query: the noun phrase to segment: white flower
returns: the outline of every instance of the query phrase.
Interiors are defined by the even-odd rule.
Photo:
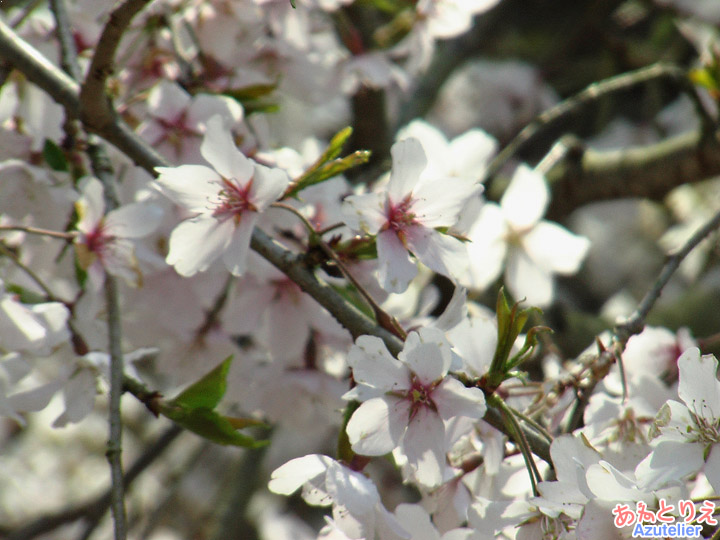
[[[442,482],[446,466],[445,429],[444,421],[459,416],[479,419],[486,413],[484,395],[479,388],[466,388],[457,380],[447,376],[451,360],[450,347],[440,330],[428,328],[408,334],[404,348],[397,359],[393,358],[379,337],[361,336],[349,353],[348,362],[353,371],[353,376],[358,385],[343,397],[364,401],[354,413],[347,426],[347,433],[354,452],[365,455],[383,455],[398,447],[407,458],[418,482],[429,487],[437,486]]]
[[[405,291],[409,283],[418,273],[416,264],[411,261],[408,251],[432,270],[450,277],[461,275],[468,266],[466,246],[457,238],[438,232],[435,228],[450,227],[455,224],[467,199],[481,191],[483,187],[472,180],[421,177],[427,163],[422,145],[417,139],[409,138],[394,144],[392,148],[393,166],[388,186],[386,191],[346,197],[343,207],[345,223],[353,229],[376,236],[381,285],[388,291],[399,293]]]
[[[684,352],[678,360],[679,376],[678,395],[685,404],[669,399],[658,413],[650,433],[655,436],[655,450],[637,466],[635,473],[642,486],[652,489],[679,482],[703,469],[708,480],[716,493],[720,492],[720,382],[717,378],[718,360],[712,355],[701,356],[699,348],[693,347]]]
[[[410,537],[382,504],[377,488],[370,479],[355,471],[324,455],[314,454],[291,460],[274,471],[268,486],[271,492],[289,496],[302,486],[302,498],[309,504],[317,506],[333,506],[333,516],[332,525],[336,527],[351,539],[375,538],[376,533],[381,540],[409,539]]]
[[[81,196],[75,204],[79,220],[76,227],[80,233],[74,242],[80,266],[87,271],[90,281],[97,290],[104,282],[104,271],[123,279],[131,286],[140,286],[142,277],[135,255],[134,239],[148,235],[157,228],[162,217],[162,210],[155,205],[143,203],[133,203],[116,208],[105,215],[105,205],[102,185],[98,179],[90,177],[81,182]]]
[[[517,169],[499,204],[487,203],[482,207],[478,218],[468,235],[471,241],[468,245],[470,260],[470,271],[463,284],[473,288],[485,288],[498,278],[505,261],[505,284],[516,299],[526,299],[531,305],[544,306],[549,304],[553,297],[553,273],[568,275],[577,272],[590,246],[589,239],[573,234],[557,224],[542,219],[549,201],[549,190],[542,175],[522,164]]]
[[[208,123],[201,149],[202,156],[212,165],[212,169],[202,165],[184,165],[174,168],[157,167],[157,184],[161,192],[196,215],[183,222],[174,229],[170,237],[167,260],[181,276],[190,276],[205,270],[221,255],[228,270],[235,275],[240,275],[244,272],[252,233],[259,214],[282,195],[289,182],[287,174],[283,170],[265,167],[250,160],[235,147],[231,136],[219,116],[214,116]]]
[[[205,121],[213,116],[218,114],[229,120],[231,125],[239,123],[243,117],[243,107],[236,101],[226,96],[203,94],[191,96],[177,84],[163,79],[157,86],[150,90],[148,97],[149,118],[138,127],[138,134],[150,142],[155,149],[173,160],[183,160],[194,162],[202,158],[199,151],[201,137],[205,130]]]

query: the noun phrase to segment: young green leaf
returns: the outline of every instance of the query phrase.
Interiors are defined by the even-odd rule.
[[[266,445],[270,441],[259,441],[237,431],[233,423],[238,419],[232,419],[222,415],[213,410],[202,407],[189,409],[179,406],[173,406],[169,403],[161,407],[160,412],[177,424],[207,439],[219,444],[255,448]]]
[[[346,127],[333,136],[328,146],[320,157],[298,178],[293,182],[285,193],[285,197],[294,197],[302,190],[308,187],[322,182],[338,175],[351,168],[367,162],[370,156],[370,151],[357,151],[342,158],[338,158],[344,145],[352,134],[352,127]]]
[[[225,394],[227,386],[227,377],[233,357],[229,356],[219,365],[196,382],[191,385],[169,402],[180,407],[191,410],[203,408],[210,410],[214,409]]]
[[[45,161],[52,170],[60,172],[68,172],[69,170],[68,162],[64,152],[55,142],[49,139],[45,139],[42,154]]]

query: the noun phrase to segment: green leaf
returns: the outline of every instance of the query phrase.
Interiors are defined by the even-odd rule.
[[[339,460],[350,464],[355,455],[352,449],[346,430],[347,425],[354,412],[359,408],[360,403],[356,401],[350,401],[347,406],[344,413],[342,426],[338,437],[337,458]]]
[[[508,376],[508,371],[515,366],[509,358],[515,342],[525,325],[530,315],[534,312],[539,312],[539,308],[529,308],[519,311],[519,304],[515,303],[511,306],[503,288],[499,290],[496,311],[498,327],[498,341],[495,353],[488,374],[488,383],[492,390],[500,385]]]
[[[222,94],[232,98],[239,102],[243,103],[250,100],[256,100],[267,96],[273,92],[276,88],[276,84],[258,84],[239,88],[229,89],[222,92]]]
[[[259,441],[249,436],[236,431],[234,424],[238,419],[233,419],[219,414],[213,410],[202,407],[187,409],[181,406],[174,406],[169,402],[162,406],[160,412],[177,424],[207,439],[219,444],[255,448],[266,445],[270,441]]]
[[[69,172],[69,167],[68,162],[64,152],[55,142],[49,139],[45,139],[42,155],[44,160],[52,170],[62,172]]]
[[[46,297],[38,293],[16,284],[6,284],[5,288],[7,292],[17,295],[20,302],[28,305],[44,303],[48,301]]]
[[[713,70],[708,67],[704,67],[691,70],[689,74],[690,80],[695,84],[711,91],[718,91],[719,89],[718,81]]]
[[[219,365],[196,382],[187,388],[170,402],[173,405],[191,410],[204,408],[210,410],[214,409],[225,394],[227,386],[227,377],[233,357],[229,356]]]
[[[352,127],[346,127],[333,136],[328,146],[320,157],[298,178],[294,182],[286,196],[293,197],[302,190],[308,187],[322,182],[340,174],[351,168],[367,162],[372,154],[368,151],[357,151],[342,158],[338,158],[344,145],[352,134]]]
[[[246,115],[257,113],[270,113],[279,111],[279,105],[270,99],[270,95],[277,88],[277,84],[258,84],[245,87],[230,89],[222,92],[221,94],[232,98],[240,103],[243,107]]]
[[[505,365],[508,370],[513,369],[530,357],[538,343],[538,335],[541,333],[553,333],[552,328],[541,326],[535,326],[528,330],[524,344],[520,351],[513,356]]]

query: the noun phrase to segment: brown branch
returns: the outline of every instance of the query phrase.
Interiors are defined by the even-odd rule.
[[[121,39],[134,16],[153,0],[126,0],[110,13],[109,19],[104,28],[97,44],[87,75],[80,92],[80,117],[84,124],[93,130],[99,132],[116,122],[116,114],[109,98],[106,93],[107,78],[115,72],[114,58]]]
[[[545,173],[553,193],[552,201],[546,215],[549,219],[560,221],[578,207],[593,202],[628,197],[638,197],[661,201],[672,189],[682,184],[700,181],[720,174],[720,131],[710,137],[697,130],[673,137],[652,145],[633,147],[609,151],[597,151],[584,148],[579,140],[571,136],[566,136],[559,141],[539,166]]]
[[[682,248],[670,256],[660,272],[656,281],[648,291],[634,312],[625,323],[619,325],[614,329],[619,342],[623,348],[631,336],[642,332],[645,324],[645,319],[661,295],[664,288],[687,255],[701,242],[714,231],[720,227],[720,212],[718,212],[685,243]]]
[[[665,80],[670,82],[690,97],[701,120],[703,133],[709,134],[715,132],[715,121],[705,109],[697,93],[687,77],[686,71],[676,66],[661,63],[657,63],[640,69],[591,84],[581,92],[561,102],[540,114],[517,135],[491,162],[486,173],[486,179],[491,180],[510,159],[527,148],[545,138],[547,134],[572,117],[581,114],[589,106],[601,99],[653,81]]]

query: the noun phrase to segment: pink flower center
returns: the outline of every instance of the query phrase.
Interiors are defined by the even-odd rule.
[[[416,375],[412,375],[411,384],[404,397],[411,402],[410,419],[411,421],[419,410],[424,407],[430,408],[431,410],[436,411],[436,406],[432,398],[432,394],[437,385],[437,381],[426,385],[419,380]]]
[[[155,118],[155,122],[165,131],[153,144],[156,146],[166,141],[173,149],[178,157],[182,154],[185,140],[190,137],[199,138],[201,134],[187,125],[187,111],[183,111],[175,117],[171,119],[161,118]]]
[[[413,201],[409,195],[397,204],[394,204],[392,201],[388,201],[386,208],[387,221],[384,228],[393,230],[400,233],[406,228],[416,223],[415,220],[415,214],[410,211]]]
[[[213,212],[213,216],[222,222],[227,219],[234,218],[237,224],[240,220],[243,212],[248,211],[256,212],[257,208],[250,200],[250,193],[253,181],[252,177],[244,186],[239,185],[237,181],[229,180],[222,178],[222,188],[218,194],[219,201],[215,205]]]
[[[114,237],[105,234],[104,225],[101,221],[94,230],[84,236],[84,243],[89,253],[94,253],[101,258],[102,254],[108,244],[114,240]]]

